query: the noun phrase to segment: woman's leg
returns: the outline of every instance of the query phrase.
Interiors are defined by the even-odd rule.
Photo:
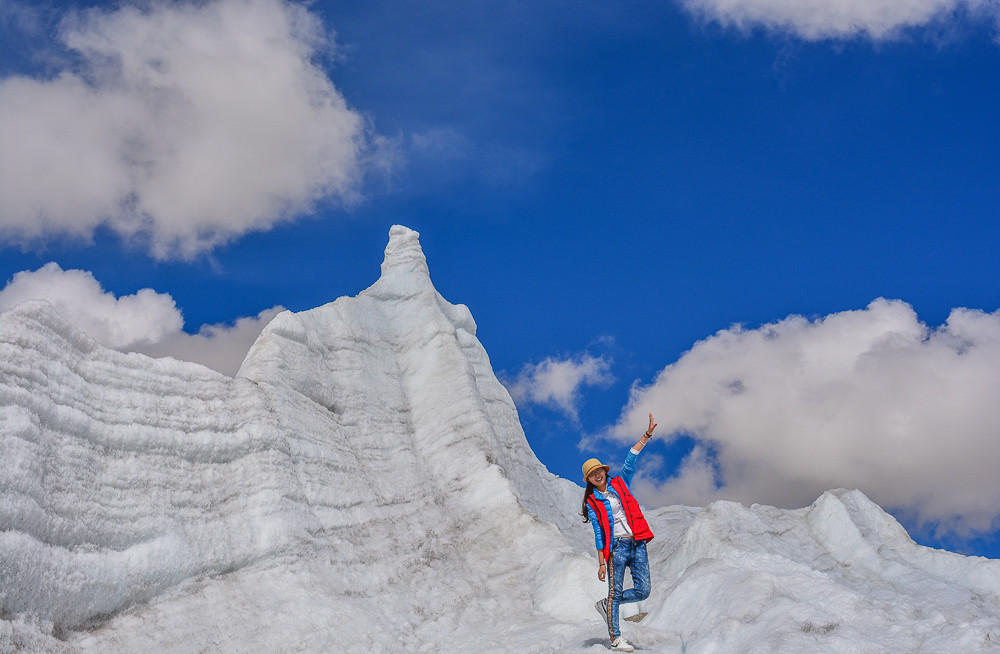
[[[617,540],[613,545],[610,559],[607,568],[609,593],[607,601],[608,619],[608,629],[612,642],[621,635],[619,627],[619,606],[622,598],[623,576],[631,554],[627,541]]]
[[[650,574],[645,541],[627,541],[630,545],[630,554],[628,562],[634,587],[620,593],[619,603],[639,602],[649,597],[650,589]]]

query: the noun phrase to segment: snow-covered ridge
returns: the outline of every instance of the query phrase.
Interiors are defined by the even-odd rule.
[[[447,302],[434,289],[416,231],[393,227],[379,280],[365,291],[309,311],[279,314],[261,334],[234,379],[190,363],[108,351],[72,327],[44,303],[27,303],[0,314],[0,651],[80,652],[581,651],[603,646],[604,632],[591,606],[600,594],[589,526],[579,523],[580,486],[550,475],[529,450],[509,395],[496,379],[468,308]],[[915,546],[896,522],[858,492],[833,491],[797,512],[720,502],[703,509],[671,507],[648,512],[657,537],[650,545],[654,585],[640,624],[626,623],[625,634],[651,651],[729,652],[988,651],[1000,641],[999,564]]]
[[[1000,650],[1000,562],[916,546],[896,520],[858,491],[834,490],[825,493],[809,507],[792,511],[757,505],[748,508],[732,502],[718,501],[702,509],[670,507],[655,511],[653,523],[671,542],[660,541],[654,564],[667,583],[654,590],[649,615],[641,624],[673,631],[689,645],[712,643],[705,651],[738,652],[975,652]]]

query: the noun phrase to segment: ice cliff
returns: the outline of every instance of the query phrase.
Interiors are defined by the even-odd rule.
[[[264,330],[234,379],[190,363],[107,350],[64,321],[46,304],[32,301],[0,314],[0,652],[557,652],[601,651],[605,632],[591,604],[604,592],[596,577],[590,528],[578,521],[581,487],[550,475],[530,451],[509,395],[494,375],[468,308],[446,302],[434,288],[415,231],[393,227],[380,277],[368,290],[309,311],[281,314]],[[720,502],[705,508],[671,507],[648,512],[657,537],[650,545],[654,585],[641,623],[625,623],[625,635],[650,652],[966,652],[1000,650],[1000,563],[918,547],[892,518],[858,492],[831,491],[806,508],[793,511]]]

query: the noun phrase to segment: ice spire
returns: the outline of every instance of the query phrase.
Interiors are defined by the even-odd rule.
[[[427,263],[419,242],[419,233],[402,225],[393,225],[389,233],[389,241],[385,249],[385,258],[381,267],[383,275],[388,271],[399,268],[429,276]]]
[[[419,233],[404,226],[394,224],[389,233],[389,241],[385,250],[385,257],[381,267],[381,277],[366,293],[381,299],[407,297],[424,292],[436,292],[431,281],[426,259],[419,242]]]

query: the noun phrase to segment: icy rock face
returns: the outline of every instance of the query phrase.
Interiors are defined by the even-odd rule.
[[[549,474],[529,450],[509,396],[493,375],[468,308],[449,304],[434,290],[415,231],[393,228],[380,280],[368,290],[308,312],[280,314],[260,336],[234,380],[197,365],[106,350],[69,326],[45,303],[24,304],[0,316],[0,571],[0,617],[19,616],[4,624],[9,642],[25,637],[25,624],[86,649],[131,651],[176,641],[181,650],[205,637],[206,620],[230,625],[227,651],[243,651],[270,641],[276,649],[345,636],[345,617],[373,643],[408,648],[446,638],[453,623],[438,624],[437,616],[494,627],[491,611],[474,597],[496,597],[491,603],[525,619],[548,599],[530,586],[530,569],[579,564],[555,527],[538,519],[565,521],[565,499],[580,489]],[[278,604],[236,580],[251,576],[269,588],[287,588],[284,603],[321,622],[305,630],[295,618],[263,638],[247,627],[258,614],[274,614]],[[120,628],[141,615],[170,636]],[[219,607],[206,607],[205,593],[219,595]]]
[[[578,486],[550,475],[528,448],[512,400],[493,372],[486,352],[476,338],[476,324],[466,306],[447,303],[433,287],[416,232],[400,226],[392,227],[379,281],[354,298],[342,298],[323,307],[296,314],[285,312],[274,319],[251,349],[237,377],[279,387],[327,409],[329,419],[338,423],[342,446],[358,437],[360,449],[380,447],[380,457],[404,457],[381,466],[385,471],[416,468],[422,484],[432,482],[446,492],[465,490],[474,475],[500,473],[518,498],[542,519],[568,527],[572,524],[564,509],[568,498],[581,494]]]
[[[234,379],[194,364],[109,351],[70,326],[45,303],[27,303],[0,314],[0,652],[497,652],[603,652],[608,633],[591,606],[606,591],[598,580],[590,526],[579,523],[581,487],[547,473],[525,441],[512,400],[495,377],[467,307],[446,302],[434,289],[415,231],[393,227],[379,281],[361,293],[303,313],[281,313],[261,334]],[[971,652],[1000,650],[1000,563],[917,547],[896,522],[858,491],[830,491],[808,508],[791,511],[719,501],[703,509],[676,506],[646,512],[656,537],[649,545],[654,590],[649,599],[624,611],[649,613],[641,623],[622,622],[624,635],[647,651],[745,654],[755,652],[831,653]]]
[[[184,579],[211,569],[239,566],[284,546],[279,535],[259,528],[256,518],[283,520],[284,508],[268,498],[274,491],[255,484],[250,478],[263,469],[280,468],[279,438],[254,439],[254,429],[234,429],[233,410],[241,411],[250,426],[260,422],[263,411],[250,383],[232,381],[200,366],[118,353],[103,348],[69,326],[45,303],[31,302],[3,314],[0,323],[0,428],[3,474],[0,478],[0,558],[4,577],[0,592],[0,605],[5,613],[28,613],[68,629],[148,598]],[[207,540],[197,537],[210,530],[225,538]]]

